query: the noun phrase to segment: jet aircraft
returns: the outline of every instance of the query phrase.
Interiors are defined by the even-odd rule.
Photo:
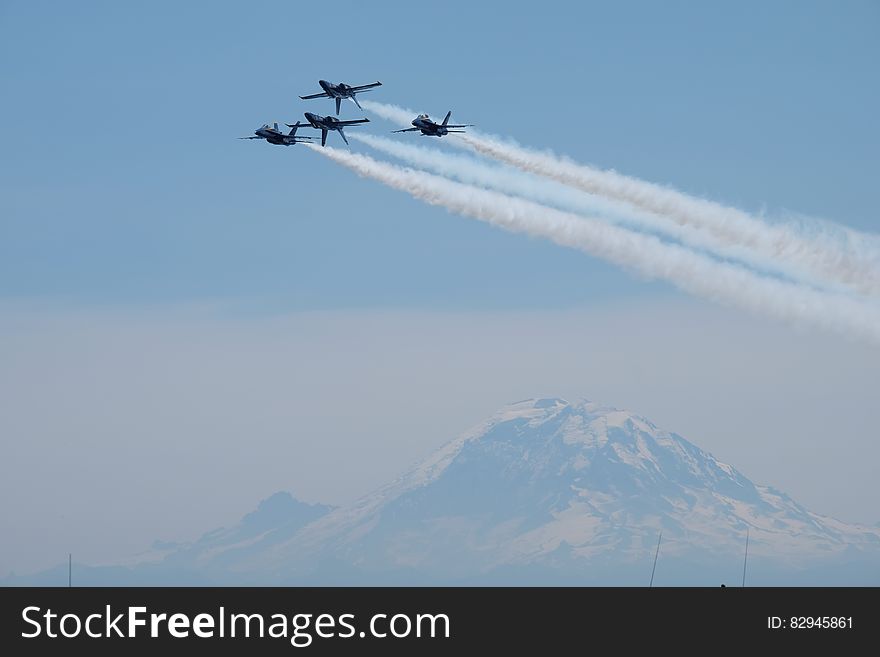
[[[311,127],[321,130],[321,145],[325,147],[328,131],[337,130],[347,145],[349,143],[346,138],[343,129],[345,127],[370,122],[367,118],[352,120],[341,120],[333,116],[322,116],[305,111],[304,115]]]
[[[288,134],[284,134],[279,128],[279,124],[276,121],[271,128],[267,123],[263,125],[255,131],[253,136],[239,137],[239,139],[264,139],[271,144],[288,146],[300,142],[313,139],[309,136],[296,136],[297,129],[303,124],[299,121],[295,124],[284,124],[291,128]]]
[[[441,137],[452,132],[465,132],[467,131],[452,128],[460,128],[471,127],[473,124],[453,125],[447,124],[451,115],[451,111],[449,111],[441,124],[439,124],[429,118],[428,114],[420,114],[411,122],[414,127],[405,129],[392,131],[396,133],[414,131],[420,131],[423,136],[432,136]]]
[[[352,100],[359,109],[362,109],[355,95],[361,93],[382,85],[379,81],[370,84],[355,86],[351,86],[344,83],[333,84],[325,80],[319,80],[319,84],[324,91],[320,93],[304,96],[300,96],[301,99],[330,98],[335,99],[336,113],[339,116],[341,108],[341,101],[346,98]]]

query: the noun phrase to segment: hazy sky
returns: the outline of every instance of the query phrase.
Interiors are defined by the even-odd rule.
[[[310,501],[344,502],[384,481],[505,402],[538,395],[584,396],[637,411],[732,463],[757,482],[776,485],[816,511],[876,523],[880,486],[873,477],[880,454],[871,408],[877,406],[878,349],[686,299],[665,284],[647,283],[587,256],[446,213],[355,176],[305,150],[237,140],[267,120],[294,121],[305,111],[330,112],[331,101],[300,101],[296,96],[317,91],[317,79],[386,83],[371,97],[478,124],[485,130],[771,216],[798,212],[877,232],[876,183],[880,176],[880,90],[874,81],[880,57],[880,5],[874,2],[584,3],[439,3],[448,19],[418,15],[418,3],[337,3],[328,18],[289,3],[3,3],[0,7],[0,121],[4,128],[0,183],[0,572],[46,567],[72,548],[84,561],[113,558],[160,538],[187,538],[248,511],[263,496],[283,487]],[[392,127],[378,120],[363,130],[382,134]],[[342,117],[361,116],[349,103]]]

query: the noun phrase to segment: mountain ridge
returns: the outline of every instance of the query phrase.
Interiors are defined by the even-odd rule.
[[[441,448],[394,481],[352,504],[325,515],[260,556],[262,563],[242,563],[244,569],[269,566],[277,573],[289,572],[305,576],[310,555],[332,555],[339,563],[356,564],[360,570],[388,573],[397,567],[436,572],[448,567],[451,578],[483,575],[494,569],[551,561],[564,554],[573,562],[613,556],[622,563],[632,563],[650,554],[661,530],[665,533],[664,555],[686,558],[698,551],[739,559],[748,527],[753,558],[781,556],[790,563],[807,564],[813,559],[880,542],[880,534],[869,527],[847,524],[812,513],[781,492],[769,486],[756,486],[737,470],[674,433],[664,431],[642,416],[585,400],[571,404],[560,398],[524,400],[507,406]]]
[[[880,583],[880,528],[846,523],[815,514],[773,487],[753,484],[744,474],[676,434],[662,429],[638,414],[585,400],[572,403],[560,398],[539,398],[511,403],[443,446],[387,484],[341,508],[302,504],[288,494],[273,495],[233,528],[208,533],[190,545],[158,545],[151,558],[130,566],[133,573],[193,572],[201,579],[226,583],[320,584],[465,583],[642,584],[662,530],[659,575],[672,583],[714,584],[741,569],[745,539],[749,535],[749,570],[767,583]]]

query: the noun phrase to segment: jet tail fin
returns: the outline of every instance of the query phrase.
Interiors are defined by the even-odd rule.
[[[351,97],[351,99],[359,109],[363,109],[360,105],[356,97],[356,94],[352,94]]]
[[[341,98],[337,97],[335,100],[336,111],[336,115],[339,116],[341,108]]]
[[[301,123],[302,122],[298,121],[293,125],[289,124],[285,124],[292,129],[290,131],[288,136],[295,136],[298,128],[300,127]]]
[[[448,111],[442,123],[443,126],[446,126],[451,116],[451,111],[452,110]]]
[[[322,129],[322,147],[326,145],[326,142],[328,131],[327,129]]]
[[[349,143],[345,135],[343,128],[340,127],[338,131],[339,131],[340,135],[343,139],[347,146]]]
[[[276,122],[274,122],[273,125],[276,132],[279,130],[279,124]]]

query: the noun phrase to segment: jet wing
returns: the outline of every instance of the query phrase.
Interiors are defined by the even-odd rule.
[[[476,124],[464,124],[462,125],[447,125],[444,127],[449,128],[457,128],[472,127]]]
[[[391,131],[393,133],[398,133],[421,130],[420,129],[420,128],[413,127],[411,128],[403,129]]]
[[[381,82],[377,81],[377,82],[369,84],[351,87],[351,91],[358,92],[366,91],[379,86],[383,86]]]
[[[365,123],[371,121],[364,117],[363,119],[353,120],[339,121],[335,122],[336,125],[345,126]]]
[[[240,137],[237,139],[263,139],[263,137],[255,136],[248,136],[244,137]]]
[[[300,96],[301,99],[313,99],[326,97],[330,97],[330,95],[326,92],[321,92],[323,93],[311,94],[313,95]]]

